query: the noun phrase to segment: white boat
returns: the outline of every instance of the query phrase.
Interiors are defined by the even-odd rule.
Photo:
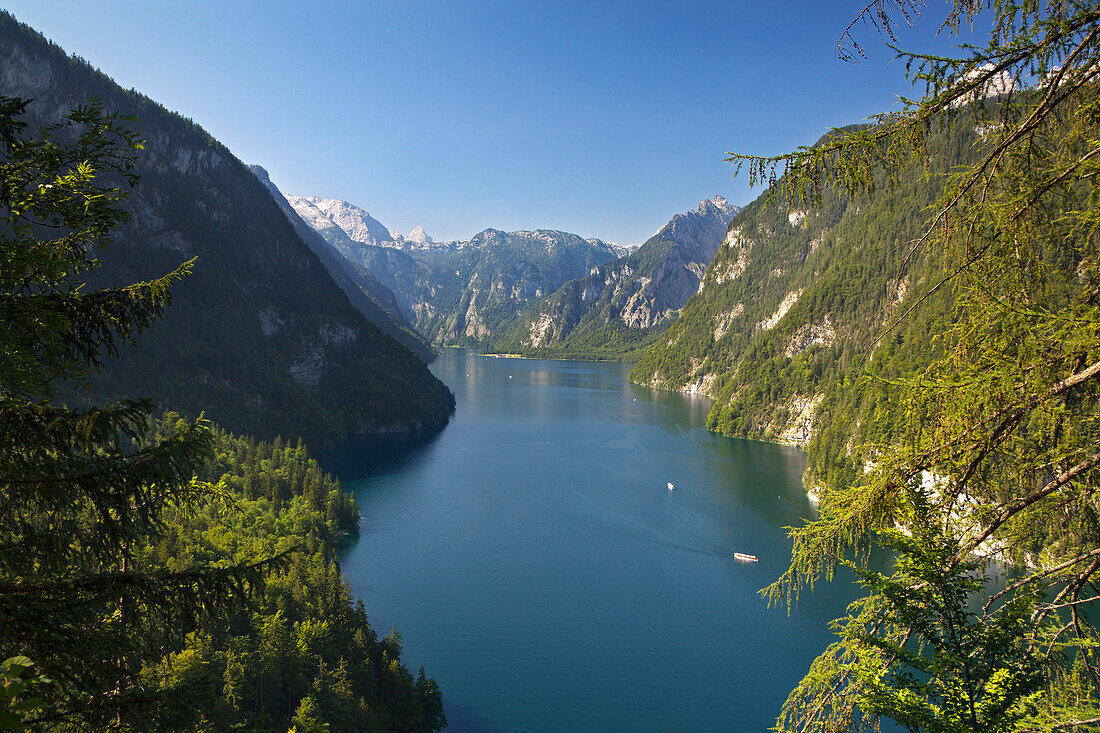
[[[734,559],[745,562],[758,562],[758,558],[754,555],[738,552],[733,553]]]
[[[675,490],[673,489],[675,488],[674,485],[670,482],[668,482],[667,485],[669,491]]]

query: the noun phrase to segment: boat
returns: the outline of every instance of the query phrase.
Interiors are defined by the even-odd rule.
[[[673,489],[675,488],[674,485],[670,482],[668,482],[667,485],[669,491],[675,490]]]
[[[754,555],[740,552],[733,553],[734,559],[745,562],[758,562],[758,558]]]

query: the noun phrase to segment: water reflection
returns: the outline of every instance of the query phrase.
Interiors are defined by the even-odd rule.
[[[413,433],[354,438],[339,448],[318,455],[317,459],[324,470],[337,476],[343,481],[353,481],[382,473],[398,473],[409,470],[415,470],[417,464],[429,458],[433,446],[443,431]]]

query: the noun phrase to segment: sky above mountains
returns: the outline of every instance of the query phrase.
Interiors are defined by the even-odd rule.
[[[390,228],[407,234],[419,224],[436,240],[467,238],[484,229],[560,229],[623,244],[643,242],[673,215],[719,193],[741,205],[757,195],[724,161],[726,151],[773,154],[811,143],[830,127],[855,122],[891,107],[905,88],[903,65],[872,31],[856,28],[870,58],[859,65],[836,60],[836,40],[866,2],[855,2],[526,2],[465,0],[369,2],[250,0],[181,3],[158,0],[115,0],[107,6],[82,0],[6,0],[4,9],[118,81],[198,122],[245,162],[263,165],[282,191],[344,199],[367,210]],[[945,6],[935,2],[901,44],[941,52],[959,39],[933,39]]]

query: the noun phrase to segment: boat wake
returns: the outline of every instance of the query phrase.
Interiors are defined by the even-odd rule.
[[[610,530],[633,539],[698,555],[712,557],[733,563],[735,553],[731,548],[697,533],[693,533],[696,542],[687,542],[680,538],[671,536],[628,515],[614,509],[600,502],[589,495],[574,488],[572,492],[575,496],[609,516],[630,527],[626,527],[621,524],[607,526]],[[703,530],[703,524],[696,511],[682,504],[698,530]]]

